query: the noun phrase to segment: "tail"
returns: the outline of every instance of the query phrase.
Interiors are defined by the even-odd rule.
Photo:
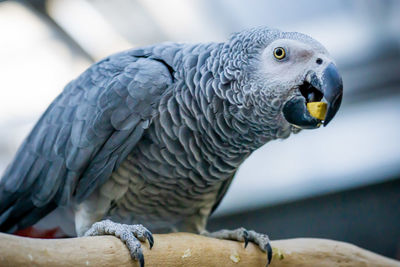
[[[25,194],[20,196],[17,192],[13,193],[6,192],[4,189],[0,188],[0,232],[13,233],[19,230],[24,229],[34,224],[38,221],[43,217],[56,208],[58,206],[53,202],[51,202],[46,205],[42,207],[36,207],[32,202],[29,195]]]
[[[35,238],[49,239],[56,238],[62,238],[69,237],[58,227],[50,229],[45,230],[30,226],[30,227],[20,230],[19,230],[12,234],[14,234],[19,236]]]

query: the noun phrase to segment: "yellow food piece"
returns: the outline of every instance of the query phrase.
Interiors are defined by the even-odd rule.
[[[240,257],[238,253],[237,255],[237,251],[235,254],[231,254],[230,257],[231,260],[235,263],[241,262],[240,261]]]
[[[273,247],[272,248],[272,254],[274,259],[284,260],[282,259],[284,259],[284,255],[282,251],[277,248]]]
[[[186,258],[191,256],[191,250],[189,247],[186,251],[185,249],[183,256],[182,254],[182,258]]]
[[[324,120],[326,115],[327,109],[327,104],[323,102],[309,102],[311,103],[307,103],[307,109],[312,117],[316,118],[320,120]]]

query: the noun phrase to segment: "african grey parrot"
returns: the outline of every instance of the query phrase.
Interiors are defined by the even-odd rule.
[[[142,267],[144,262],[139,240],[154,244],[151,232],[184,231],[199,233],[209,236],[256,243],[268,254],[268,263],[272,254],[268,236],[241,228],[210,233],[205,230],[207,219],[220,203],[241,163],[255,150],[269,141],[286,138],[292,133],[305,128],[312,129],[329,123],[339,109],[342,97],[342,80],[332,59],[324,47],[312,38],[302,34],[259,27],[233,34],[227,42],[194,44],[164,43],[118,53],[95,63],[76,79],[70,82],[46,110],[22,145],[0,181],[0,231],[11,232],[34,224],[40,219],[60,206],[74,207],[77,236],[111,234],[117,236],[127,244],[133,258],[139,260]],[[312,117],[306,107],[307,102],[325,101],[328,106],[325,120]]]

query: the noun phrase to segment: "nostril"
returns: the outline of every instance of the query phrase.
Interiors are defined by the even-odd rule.
[[[321,65],[323,62],[324,61],[320,58],[319,57],[316,61],[317,64]]]

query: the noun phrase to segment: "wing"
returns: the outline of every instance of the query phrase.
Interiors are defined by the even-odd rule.
[[[211,216],[213,212],[217,209],[223,198],[228,190],[228,189],[232,182],[235,174],[233,174],[232,177],[231,177],[223,182],[217,194],[216,201],[212,208],[210,213],[209,216]]]
[[[47,109],[22,145],[0,181],[0,231],[12,232],[33,224],[59,205],[66,205],[74,193],[78,201],[85,199],[97,186],[105,182],[138,142],[156,112],[156,107],[161,95],[172,82],[171,69],[162,60],[154,59],[148,54],[144,55],[140,49],[130,53],[125,52],[105,59],[92,66],[77,79],[68,84],[64,90]]]

